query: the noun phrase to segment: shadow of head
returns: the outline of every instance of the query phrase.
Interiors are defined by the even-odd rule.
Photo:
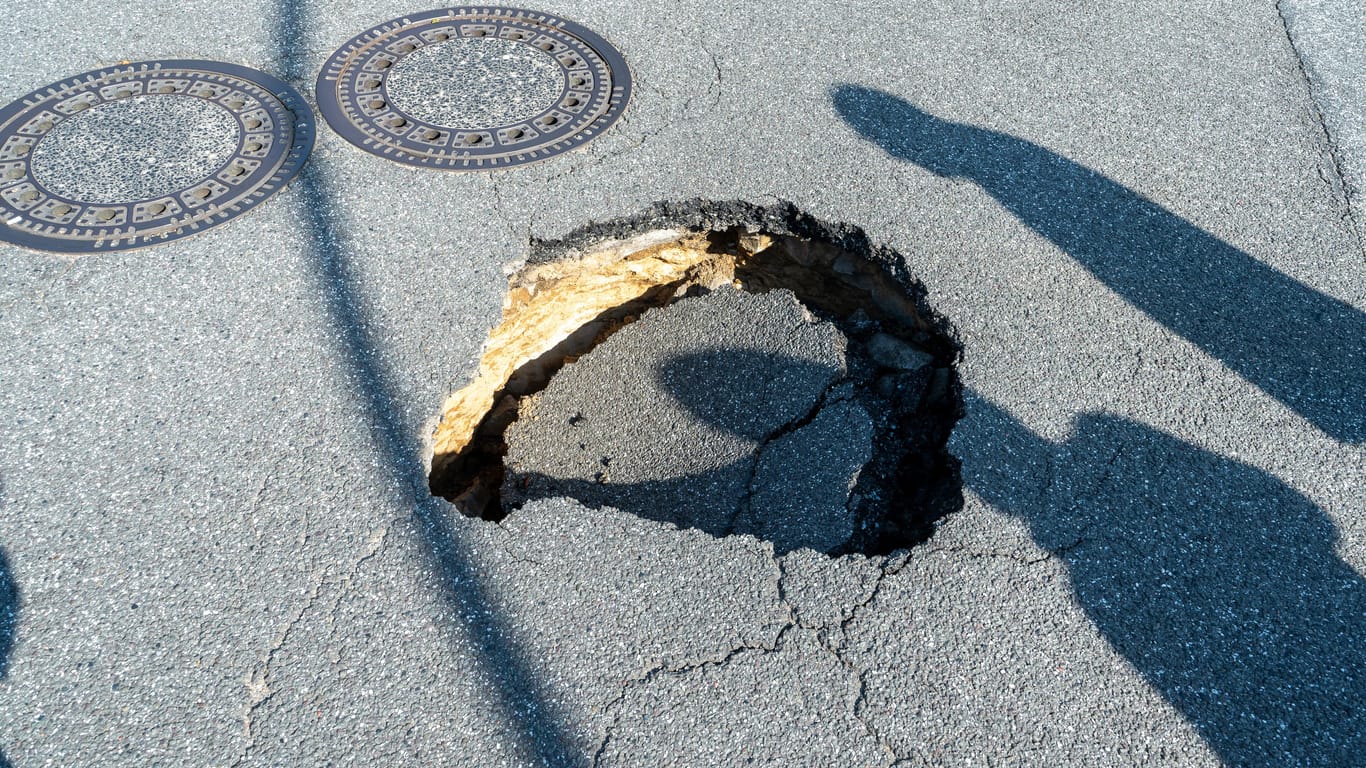
[[[866,139],[876,144],[895,158],[914,163],[940,176],[950,177],[967,175],[964,165],[971,160],[970,151],[982,140],[983,132],[935,116],[916,107],[904,99],[882,91],[857,85],[842,84],[831,89],[830,96],[834,108],[846,123]]]
[[[701,423],[717,430],[760,442],[813,408],[830,385],[842,376],[844,370],[833,365],[799,358],[786,354],[739,348],[720,348],[673,357],[657,366],[654,379],[661,389]]]
[[[849,539],[851,532],[846,508],[851,469],[828,459],[842,441],[861,440],[867,445],[870,435],[836,429],[826,442],[809,446],[790,439],[820,411],[827,389],[845,373],[839,363],[808,360],[774,349],[719,348],[661,356],[641,369],[618,369],[613,374],[646,390],[625,409],[613,403],[599,419],[589,415],[591,444],[580,443],[584,460],[566,464],[550,475],[520,466],[505,487],[504,498],[515,504],[537,497],[570,496],[589,506],[609,506],[643,517],[721,537],[741,532],[772,541],[782,552],[802,545],[825,550]],[[843,472],[842,476],[814,494],[806,487]],[[600,471],[596,456],[611,456],[610,471]]]

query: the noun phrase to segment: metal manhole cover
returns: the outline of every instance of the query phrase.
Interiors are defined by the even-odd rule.
[[[130,63],[93,71],[41,88],[0,110],[0,240],[42,250],[84,253],[131,249],[189,236],[244,213],[274,194],[300,170],[311,149],[314,134],[310,111],[298,92],[282,81],[246,67],[209,61],[166,60]]]
[[[577,24],[543,13],[512,8],[480,7],[437,10],[395,19],[356,36],[329,58],[316,83],[319,109],[332,128],[349,141],[374,154],[411,165],[452,170],[490,170],[539,161],[581,146],[608,128],[622,114],[631,93],[630,73],[623,57],[601,37]]]

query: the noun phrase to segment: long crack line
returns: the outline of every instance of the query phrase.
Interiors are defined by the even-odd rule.
[[[1319,175],[1336,196],[1340,196],[1344,207],[1345,219],[1353,235],[1359,252],[1366,258],[1366,243],[1359,225],[1352,200],[1353,190],[1349,188],[1343,156],[1321,108],[1311,75],[1294,37],[1283,6],[1284,0],[1277,0],[1275,6],[1284,36],[1291,50],[1297,70],[1308,94],[1309,106],[1314,118],[1314,122],[1320,133],[1320,153],[1334,173],[1333,180],[1325,177],[1320,167]]]
[[[232,768],[239,766],[247,759],[256,746],[255,717],[256,711],[272,698],[276,691],[271,688],[272,667],[275,657],[308,612],[316,603],[326,579],[325,575],[319,577],[312,585],[304,605],[289,619],[265,653],[260,658],[260,664],[244,677],[243,683],[247,691],[248,700],[242,715],[244,734],[247,742],[232,764]]]
[[[1018,552],[995,550],[983,550],[962,546],[940,546],[929,549],[930,553],[939,553],[959,555],[975,559],[999,558],[1029,566],[1053,560],[1066,564],[1066,555],[1092,541],[1091,533],[1096,524],[1092,523],[1084,527],[1081,532],[1065,543],[1047,549],[1039,556],[1025,556]],[[1077,503],[1068,512],[1075,514],[1082,506]]]
[[[231,768],[237,768],[248,758],[256,746],[256,712],[275,696],[277,690],[271,686],[276,655],[286,646],[291,636],[307,615],[317,604],[325,586],[342,586],[329,609],[330,628],[335,632],[335,612],[359,569],[383,549],[388,536],[389,524],[367,536],[366,550],[347,568],[345,574],[330,580],[325,572],[315,580],[304,603],[286,622],[266,652],[259,657],[259,664],[242,679],[247,691],[248,700],[243,710],[242,719],[246,744],[231,764]]]
[[[647,686],[659,677],[666,676],[682,677],[703,669],[724,667],[741,655],[755,653],[762,655],[778,651],[787,632],[797,626],[790,620],[778,629],[771,643],[745,644],[734,646],[718,658],[696,660],[674,665],[663,663],[657,664],[642,674],[625,680],[616,696],[602,708],[603,713],[609,715],[611,719],[604,731],[603,737],[594,753],[591,765],[597,768],[620,722],[620,709],[631,689]]]
[[[982,550],[969,547],[949,546],[940,546],[929,549],[930,553],[957,555],[973,559],[1003,559],[1022,565],[1030,566],[1045,562],[1054,558],[1054,552],[1048,551],[1038,556],[1026,556],[1016,552],[997,550]]]
[[[865,706],[867,690],[866,677],[869,671],[860,669],[843,654],[848,643],[848,629],[880,595],[882,588],[889,578],[901,572],[909,562],[909,552],[885,558],[872,585],[862,599],[850,607],[838,624],[808,624],[799,620],[787,597],[783,582],[788,576],[781,558],[772,559],[779,573],[777,585],[779,597],[788,610],[791,624],[811,632],[822,650],[829,654],[849,672],[851,688],[854,692],[850,713],[886,755],[888,768],[901,759],[880,733],[867,714]],[[838,642],[834,644],[830,642],[832,634],[838,634]]]
[[[847,379],[843,377],[837,377],[824,390],[805,414],[776,428],[760,440],[753,453],[744,495],[737,501],[735,513],[727,523],[726,530],[728,535],[735,533],[735,524],[751,510],[753,496],[757,490],[755,486],[764,453],[772,443],[796,432],[812,423],[825,407],[832,391]]]
[[[885,581],[905,567],[906,559],[889,569],[881,569],[877,578],[865,599],[853,607],[839,625],[839,645],[831,645],[825,632],[817,631],[813,633],[819,645],[847,670],[854,695],[850,707],[850,713],[885,754],[888,767],[894,764],[901,758],[878,730],[867,713],[866,705],[868,669],[861,669],[845,656],[844,651],[848,644],[847,629],[857,618],[878,596]]]

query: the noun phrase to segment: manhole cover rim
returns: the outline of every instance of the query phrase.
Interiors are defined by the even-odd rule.
[[[0,190],[28,184],[44,191],[42,205],[50,201],[87,208],[103,207],[135,212],[138,206],[183,196],[202,185],[208,185],[234,163],[245,158],[249,169],[236,189],[228,188],[221,202],[207,201],[202,209],[179,218],[173,214],[164,222],[143,228],[127,221],[109,226],[82,225],[73,217],[69,226],[54,226],[51,222],[26,214],[38,205],[20,209],[9,200],[0,199],[0,242],[46,252],[86,254],[134,250],[193,236],[247,214],[284,187],[300,171],[310,155],[315,137],[313,113],[300,92],[284,81],[260,70],[232,63],[197,59],[157,59],[119,63],[70,76],[40,87],[0,107],[0,147],[19,136],[30,145],[22,161],[4,160],[0,166],[23,165],[26,174],[17,180],[0,177]],[[27,124],[43,114],[45,105],[53,108],[92,93],[101,105],[139,96],[188,96],[216,103],[217,99],[190,92],[194,86],[172,92],[136,91],[124,96],[106,97],[98,94],[120,84],[160,77],[197,79],[221,85],[215,78],[234,79],[259,95],[271,98],[276,104],[260,104],[256,107],[274,117],[288,117],[288,126],[272,124],[256,132],[271,135],[270,144],[259,154],[243,155],[253,129],[241,128],[233,154],[208,175],[173,193],[112,203],[67,199],[43,186],[31,169],[34,152],[52,127],[36,136],[20,133]],[[40,231],[18,227],[19,223],[37,227]],[[242,114],[225,106],[239,121]]]
[[[456,172],[494,171],[533,164],[578,149],[611,128],[627,110],[633,90],[633,72],[621,52],[602,36],[580,24],[549,13],[514,7],[460,6],[409,14],[382,22],[350,38],[327,58],[315,82],[315,99],[319,113],[335,133],[369,154],[415,167]],[[555,140],[529,141],[524,149],[513,151],[495,146],[485,150],[461,149],[462,154],[425,149],[410,142],[403,146],[377,139],[375,135],[388,132],[373,123],[358,126],[341,93],[348,69],[376,50],[392,45],[404,37],[443,23],[476,25],[480,23],[521,25],[528,31],[544,34],[546,30],[576,41],[599,59],[610,82],[599,93],[597,80],[590,84],[594,96],[582,111],[595,113],[578,127],[562,126],[545,135]],[[452,131],[492,133],[506,126],[492,126],[469,129],[446,126],[434,126]],[[384,55],[402,58],[390,50]],[[555,112],[555,105],[540,114]],[[382,76],[380,90],[387,84]]]

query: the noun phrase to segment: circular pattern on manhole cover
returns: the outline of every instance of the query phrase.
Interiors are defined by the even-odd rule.
[[[329,58],[317,81],[317,101],[325,120],[344,138],[371,153],[411,165],[452,170],[490,170],[536,162],[578,147],[603,132],[619,118],[629,100],[631,85],[628,67],[620,54],[600,36],[576,24],[544,13],[511,8],[469,7],[432,11],[392,20],[356,36]]]
[[[0,240],[43,250],[84,253],[131,249],[189,236],[243,214],[275,193],[301,169],[311,149],[314,134],[311,113],[299,93],[287,84],[262,72],[222,62],[166,60],[130,63],[93,71],[41,88],[0,110]]]

